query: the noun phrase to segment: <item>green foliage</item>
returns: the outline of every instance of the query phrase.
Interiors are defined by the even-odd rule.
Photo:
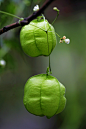
[[[59,120],[55,123],[61,123],[59,129],[81,129],[86,126],[86,122],[85,124],[86,118],[86,52],[85,47],[86,49],[86,43],[85,39],[86,35],[86,24],[85,17],[84,13],[80,13],[78,19],[78,16],[73,15],[64,19],[60,19],[56,24],[54,24],[56,32],[61,36],[65,35],[70,38],[71,42],[69,46],[66,44],[60,44],[58,43],[51,56],[51,64],[54,77],[55,76],[63,83],[65,84],[66,88],[66,92],[67,104],[65,110],[58,116],[57,114],[57,119]],[[4,59],[5,60],[7,64],[5,68],[0,68],[0,79],[1,77],[0,84],[0,105],[1,113],[5,111],[7,106],[11,105],[13,110],[16,107],[10,104],[14,103],[14,96],[17,96],[15,100],[16,105],[19,109],[20,102],[19,95],[23,97],[23,86],[28,78],[28,76],[30,76],[35,73],[36,74],[41,71],[45,72],[45,66],[49,63],[43,57],[41,61],[40,58],[33,59],[35,58],[29,58],[28,56],[28,61],[24,62],[26,61],[20,58],[24,57],[27,58],[22,50],[20,45],[19,36],[20,28],[16,28],[15,30],[9,31],[3,35],[2,40],[3,38],[3,46],[0,50],[0,57]],[[20,0],[0,0],[1,4],[0,6],[0,10],[6,11],[19,16],[22,17],[28,16],[32,11],[34,4],[38,4],[38,0],[29,1],[29,0],[24,4],[24,1]],[[1,28],[18,20],[14,18],[0,14],[0,28]],[[16,73],[13,73],[13,79],[12,77],[11,79],[13,70],[15,71],[16,69]],[[51,17],[51,16],[48,12],[48,16]],[[13,87],[14,85],[14,89],[10,89]],[[39,2],[44,2],[42,0]],[[10,113],[7,115],[10,116]],[[30,13],[30,9],[31,7],[31,11]],[[29,66],[27,65],[31,65],[31,67]],[[3,106],[4,104],[4,108],[2,108]],[[20,89],[22,90],[17,90]],[[13,96],[11,95],[14,94]]]

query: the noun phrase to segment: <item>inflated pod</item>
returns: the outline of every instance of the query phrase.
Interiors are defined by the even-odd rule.
[[[20,32],[20,41],[22,48],[26,54],[32,57],[43,56],[41,55],[45,56],[49,56],[53,50],[56,45],[56,36],[54,28],[47,20],[42,19],[38,21],[37,19],[36,19],[32,21],[27,25],[26,25],[23,27],[22,28]]]
[[[24,95],[23,102],[28,112],[29,112],[35,115],[40,116],[47,116],[45,117],[50,118],[55,115],[63,111],[64,108],[66,103],[66,99],[64,95],[65,95],[65,87],[54,77],[50,75],[44,74],[38,74],[40,75],[31,76],[33,77],[29,78],[25,86],[24,91]]]

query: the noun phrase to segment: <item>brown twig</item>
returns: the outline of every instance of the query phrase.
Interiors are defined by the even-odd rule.
[[[4,27],[1,29],[0,30],[0,35],[14,28],[21,26],[27,25],[28,24],[34,19],[42,13],[43,13],[43,11],[55,0],[47,0],[39,10],[28,17],[23,19],[25,20],[21,21],[20,20],[20,24],[19,21]]]

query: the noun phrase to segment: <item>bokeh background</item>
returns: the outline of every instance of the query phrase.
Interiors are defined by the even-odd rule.
[[[56,12],[52,9],[55,5],[60,10],[60,14],[57,20],[54,24],[55,30],[61,37],[65,35],[71,40],[70,44],[68,45],[64,43],[59,45],[59,39],[57,36],[57,41],[58,41],[57,45],[53,51],[51,55],[51,61],[52,75],[56,77],[61,83],[63,83],[66,88],[66,95],[67,101],[66,106],[63,112],[49,119],[45,117],[41,117],[33,115],[27,112],[23,104],[23,98],[24,86],[26,82],[31,76],[42,73],[45,73],[48,65],[48,57],[42,57],[44,56],[34,58],[27,56],[23,51],[20,44],[20,40],[19,35],[21,27],[11,30],[1,35],[0,36],[0,60],[2,59],[6,61],[5,67],[0,67],[0,129],[85,129],[86,127],[86,0],[55,0],[44,12],[46,18],[51,24],[56,16]],[[20,17],[26,17],[33,13],[33,7],[38,3],[41,7],[45,0],[0,0],[0,10],[2,10],[16,15]],[[12,23],[18,21],[18,19],[8,16],[4,14],[0,14],[0,28]]]

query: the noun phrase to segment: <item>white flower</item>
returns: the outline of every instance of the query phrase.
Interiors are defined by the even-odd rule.
[[[0,60],[0,66],[5,66],[6,64],[7,63],[3,60]]]
[[[34,12],[39,10],[39,5],[36,5],[33,9]]]
[[[67,36],[63,36],[62,40],[63,38],[65,41],[66,37]]]
[[[65,43],[69,44],[70,43],[70,39],[64,39]]]
[[[63,43],[64,42],[60,39],[59,43]]]

